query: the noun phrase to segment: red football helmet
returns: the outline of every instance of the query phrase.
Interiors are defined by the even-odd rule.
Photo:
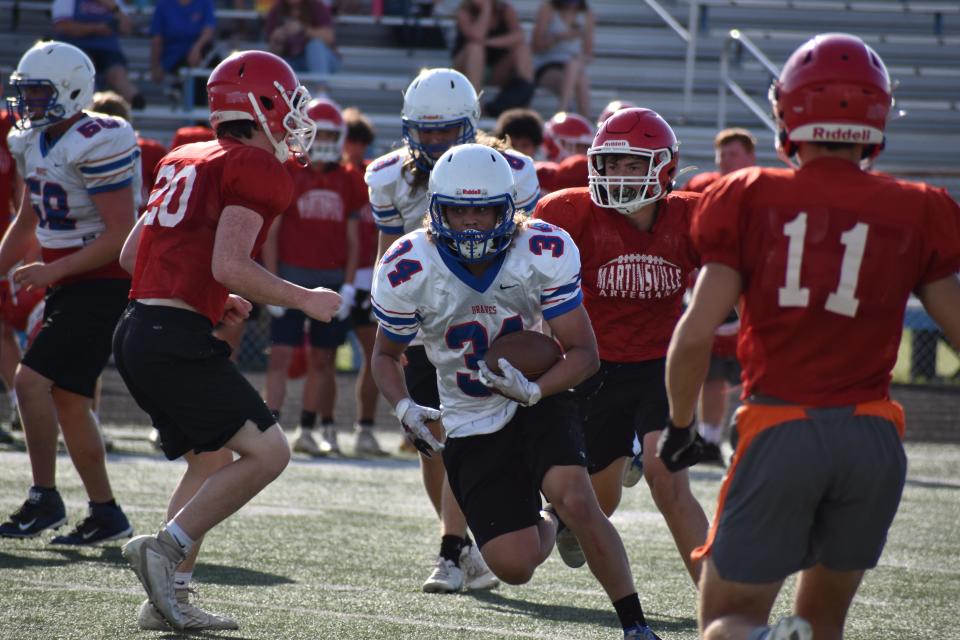
[[[614,100],[605,107],[598,118],[597,125],[598,128],[612,115],[618,111],[629,108],[636,108],[637,105],[627,101],[619,100]]]
[[[876,52],[859,38],[850,34],[830,33],[816,36],[799,47],[790,57],[781,71],[780,77],[771,87],[769,96],[779,130],[777,149],[788,158],[797,152],[797,142],[841,142],[865,144],[864,158],[874,157],[883,149],[885,124],[893,103],[889,75],[883,62]]]
[[[205,126],[186,126],[178,128],[175,132],[171,142],[171,150],[183,145],[192,143],[209,141],[215,139],[215,134],[213,130]]]
[[[593,140],[595,130],[589,121],[578,114],[565,112],[558,112],[544,125],[543,142],[547,160],[555,162],[560,162],[568,156],[583,152],[577,147],[589,147]]]
[[[650,109],[640,108],[629,108],[618,111],[602,124],[588,152],[588,182],[592,201],[599,206],[615,209],[624,214],[633,213],[643,206],[664,197],[670,192],[679,159],[679,144],[671,127],[660,115]],[[647,159],[648,167],[645,175],[606,176],[606,157],[611,155],[634,155]]]
[[[315,133],[315,126],[305,112],[310,98],[309,93],[299,82],[291,67],[281,58],[271,53],[260,51],[241,51],[231,55],[220,63],[210,74],[207,85],[211,124],[215,130],[220,123],[237,120],[248,120],[257,122],[274,147],[276,156],[282,163],[292,153],[304,162]]]
[[[331,132],[337,135],[335,139],[315,140],[310,149],[310,157],[313,162],[339,162],[341,158],[346,134],[346,127],[340,107],[331,100],[321,97],[313,100],[308,104],[307,115],[315,123],[317,132]]]

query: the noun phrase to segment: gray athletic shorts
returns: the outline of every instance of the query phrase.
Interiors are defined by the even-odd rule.
[[[865,570],[876,566],[900,500],[905,481],[906,459],[902,444],[903,416],[901,406],[883,399],[847,407],[807,409],[793,405],[746,403],[737,413],[737,428],[740,435],[736,456],[721,489],[717,514],[706,545],[694,552],[694,558],[710,554],[722,579],[747,583],[767,583],[781,580],[789,575],[818,564],[837,571]]]

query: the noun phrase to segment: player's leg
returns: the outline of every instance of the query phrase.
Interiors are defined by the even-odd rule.
[[[21,357],[20,346],[13,328],[5,318],[0,325],[0,377],[7,392],[10,409],[10,416],[9,421],[11,430],[18,430],[22,428],[14,383],[15,373]],[[5,441],[12,442],[12,435]],[[1,426],[0,431],[4,431]]]
[[[781,580],[766,583],[754,584],[725,580],[719,574],[712,560],[708,558],[704,563],[700,584],[699,613],[699,628],[704,640],[752,640],[751,635],[765,627],[768,623],[769,615],[783,581]]]
[[[354,329],[363,351],[363,357],[355,388],[358,421],[359,425],[373,426],[375,418],[379,392],[372,375],[370,364],[376,333],[376,325],[370,324],[359,326],[355,324]]]
[[[812,627],[817,640],[842,640],[844,625],[849,607],[864,575],[864,571],[835,571],[818,564],[800,573],[795,600],[795,610],[797,615],[808,621]]]

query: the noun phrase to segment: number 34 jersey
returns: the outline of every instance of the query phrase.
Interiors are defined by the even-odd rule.
[[[397,240],[381,259],[373,285],[373,306],[384,335],[396,342],[409,343],[420,331],[428,357],[436,368],[444,427],[449,437],[462,437],[495,432],[509,422],[516,410],[516,403],[489,390],[477,379],[478,361],[497,337],[520,329],[540,330],[544,319],[550,320],[582,305],[579,252],[569,235],[562,229],[537,221],[521,230],[508,250],[497,257],[481,278],[473,276],[463,265],[439,250],[423,229],[412,232]]]
[[[248,208],[264,218],[250,255],[255,255],[262,245],[274,218],[288,207],[293,197],[293,182],[283,166],[270,152],[229,139],[183,145],[169,153],[158,166],[155,184],[144,212],[130,299],[163,298],[184,300],[215,324],[222,318],[228,290],[212,276],[213,249],[220,217],[225,207],[233,205]]]
[[[8,137],[9,146],[27,186],[34,211],[39,218],[36,234],[43,251],[44,261],[49,262],[76,251],[93,241],[103,233],[105,226],[91,196],[130,186],[134,196],[129,213],[131,220],[135,219],[141,186],[141,161],[135,133],[129,123],[117,117],[94,113],[85,114],[53,143],[49,143],[43,129],[12,130]],[[83,276],[88,277],[128,277],[114,261]]]
[[[949,276],[960,270],[960,209],[944,191],[924,185],[902,182],[886,176],[867,173],[849,161],[821,157],[796,170],[750,168],[727,176],[709,188],[694,215],[692,233],[704,263],[720,263],[737,270],[742,276],[741,327],[737,353],[743,367],[744,395],[764,394],[799,404],[830,407],[887,398],[890,373],[897,359],[907,298],[921,286]]]

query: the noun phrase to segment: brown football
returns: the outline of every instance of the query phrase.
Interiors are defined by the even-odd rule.
[[[530,380],[535,380],[557,362],[562,356],[562,351],[560,346],[554,339],[536,331],[522,330],[506,334],[498,338],[491,344],[484,357],[487,366],[495,373],[501,373],[498,363],[499,358],[504,358],[520,371]]]

